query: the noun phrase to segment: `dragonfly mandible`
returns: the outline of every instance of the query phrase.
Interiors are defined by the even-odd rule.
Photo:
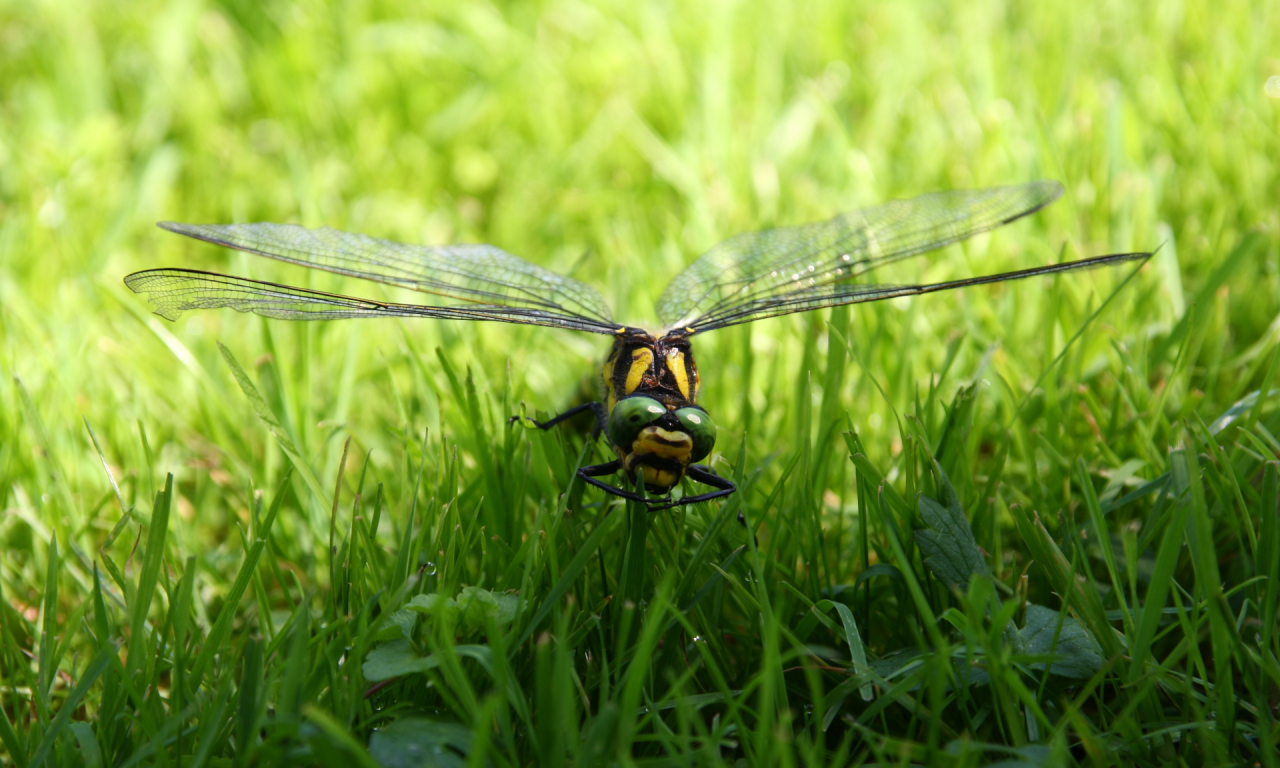
[[[578,469],[579,478],[616,496],[643,502],[654,510],[720,498],[735,492],[736,486],[703,463],[715,445],[716,425],[698,401],[701,384],[690,341],[697,334],[787,314],[922,294],[1148,259],[1150,252],[1120,253],[1002,273],[929,284],[879,284],[866,280],[877,269],[999,227],[1043,208],[1062,194],[1062,185],[1051,180],[1011,186],[938,192],[844,213],[826,221],[736,235],[709,250],[673,279],[657,301],[658,332],[615,322],[603,297],[589,285],[538,266],[488,244],[410,245],[342,231],[271,223],[204,225],[161,222],[161,228],[200,240],[294,264],[439,296],[456,303],[425,305],[358,298],[196,270],[165,268],[132,273],[124,281],[133,291],[147,294],[157,314],[172,321],[191,309],[229,308],[276,319],[311,320],[385,317],[493,321],[560,328],[610,336],[614,342],[602,369],[603,400],[575,407],[546,421],[525,420],[544,430],[583,412],[595,416],[593,438],[605,433],[616,456],[612,461]],[[673,499],[672,491],[686,477],[712,490]],[[599,479],[619,472],[632,489],[643,483],[645,494],[616,487]]]

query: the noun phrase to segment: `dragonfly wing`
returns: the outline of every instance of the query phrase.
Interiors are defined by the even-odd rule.
[[[295,264],[488,306],[500,306],[576,318],[610,329],[614,326],[607,303],[597,291],[581,282],[547,270],[490,245],[474,244],[435,246],[405,244],[327,228],[311,229],[289,224],[257,223],[206,226],[162,221],[161,228],[201,240]]]
[[[1055,181],[1039,181],[1026,184],[978,190],[944,191],[849,212],[823,222],[742,234],[715,246],[674,279],[657,301],[658,318],[669,327],[692,327],[700,331],[718,327],[715,319],[747,306],[759,310],[773,300],[795,312],[838,304],[845,291],[834,289],[826,294],[829,300],[811,304],[827,285],[854,284],[867,273],[898,260],[932,251],[1002,225],[1043,208],[1062,194],[1062,186]]]
[[[1022,279],[1069,271],[1094,268],[1132,261],[1142,261],[1153,255],[1147,252],[1135,252],[1110,255],[1010,272],[931,284],[915,285],[886,285],[839,283],[817,286],[790,292],[783,296],[774,296],[737,303],[696,325],[696,330],[710,330],[788,314],[847,304],[863,303],[948,290],[976,285]]]
[[[602,333],[612,332],[594,321],[570,315],[533,308],[478,304],[451,306],[425,306],[372,300],[299,288],[201,271],[169,268],[142,271],[127,276],[124,283],[134,291],[146,294],[155,307],[156,314],[174,321],[186,310],[228,308],[276,319],[315,320],[384,317],[420,317],[480,321],[495,321],[554,327]]]

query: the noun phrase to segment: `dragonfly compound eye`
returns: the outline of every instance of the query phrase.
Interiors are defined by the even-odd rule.
[[[690,458],[692,462],[700,461],[708,455],[714,446],[716,438],[716,426],[706,411],[696,407],[685,407],[674,412],[683,428],[691,437],[693,442],[693,450]]]
[[[609,415],[607,427],[608,435],[613,444],[628,451],[643,428],[649,425],[666,413],[666,408],[655,399],[643,396],[633,396],[618,401]]]

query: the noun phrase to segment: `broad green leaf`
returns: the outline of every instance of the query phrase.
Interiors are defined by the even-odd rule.
[[[1028,604],[1025,625],[1020,632],[1024,653],[1028,655],[1041,655],[1052,654],[1062,658],[1057,661],[1053,661],[1049,670],[1051,674],[1078,679],[1087,679],[1099,670],[1105,662],[1100,646],[1083,624],[1069,616],[1061,617],[1061,631],[1057,632],[1060,615],[1057,611],[1034,604]],[[1038,669],[1045,669],[1045,662],[1036,662],[1029,666]]]
[[[442,611],[456,611],[458,607],[456,600],[437,593],[415,595],[404,608],[408,610],[429,615]]]
[[[370,682],[375,682],[401,676],[429,670],[438,667],[442,661],[435,655],[420,656],[407,640],[400,639],[382,644],[368,654],[362,668],[365,679]],[[477,659],[483,664],[487,663],[490,657],[488,647],[476,645],[458,645],[453,647],[453,652],[458,655]]]
[[[465,755],[470,750],[471,732],[462,724],[441,722],[419,717],[405,717],[397,720],[373,733],[369,743],[369,753],[385,768],[451,768],[465,766]]]
[[[434,656],[419,656],[407,640],[401,639],[382,644],[369,653],[362,667],[363,674],[366,681],[375,682],[433,669],[439,666],[440,660]]]
[[[447,615],[460,618],[468,630],[482,630],[486,625],[486,618],[500,628],[512,622],[521,606],[520,598],[513,594],[497,593],[478,587],[464,587],[455,599],[439,594],[416,595],[405,607],[408,611],[434,616]]]
[[[966,588],[969,579],[973,574],[989,575],[990,571],[973,535],[967,519],[949,479],[939,467],[942,500],[936,501],[922,494],[918,498],[918,510],[926,527],[915,532],[917,543],[925,557],[924,562],[937,578],[951,589],[962,590]]]
[[[496,593],[477,587],[465,587],[455,600],[464,621],[472,629],[483,629],[487,618],[499,627],[504,626],[514,620],[520,607],[520,599],[516,595],[504,593]]]
[[[394,613],[383,627],[378,630],[374,637],[374,641],[383,641],[409,638],[416,623],[417,613],[411,610],[403,609]]]

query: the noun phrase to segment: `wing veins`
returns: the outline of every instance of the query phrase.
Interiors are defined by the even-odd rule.
[[[202,271],[166,268],[133,273],[125,278],[126,285],[135,292],[147,294],[159,315],[173,321],[185,311],[197,309],[228,308],[280,319],[309,320],[372,317],[424,317],[478,321],[492,321],[538,325],[607,334],[614,332],[613,326],[575,315],[550,312],[539,309],[478,304],[461,307],[431,306],[379,301]]]
[[[824,285],[851,280],[891,263],[932,251],[1006,224],[1044,207],[1062,194],[1060,184],[1042,181],[1017,186],[940,192],[843,213],[826,221],[794,227],[785,227],[735,236],[714,247],[673,280],[657,305],[665,323],[698,327],[720,313],[735,306],[748,305],[762,297],[784,295],[812,287],[796,285],[820,268],[815,277]],[[682,294],[697,293],[691,298]]]
[[[595,290],[583,283],[557,274],[491,246],[482,244],[439,246],[411,245],[328,228],[308,229],[296,225],[262,224],[224,225],[193,225],[174,222],[160,222],[161,228],[196,239],[292,264],[480,304],[519,305],[582,317],[612,325],[606,304]],[[490,273],[457,267],[481,259]],[[571,301],[575,309],[545,297],[535,291],[544,291]],[[467,285],[441,280],[437,276],[450,276]],[[521,284],[517,279],[533,281],[532,285]],[[481,286],[499,286],[501,292]]]
[[[772,300],[763,300],[734,306],[695,325],[696,329],[701,332],[788,314],[849,304],[864,303],[949,290],[976,285],[1003,282],[1147,259],[1152,255],[1149,251],[1109,255],[997,274],[922,285],[838,285],[816,286],[807,293],[799,293]],[[832,289],[827,293],[819,293],[817,289]]]

